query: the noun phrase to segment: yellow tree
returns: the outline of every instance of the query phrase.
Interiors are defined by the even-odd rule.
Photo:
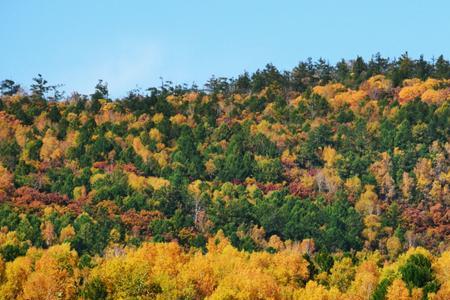
[[[372,260],[367,260],[362,263],[358,267],[356,272],[355,279],[352,283],[349,289],[349,293],[358,297],[358,299],[364,300],[368,300],[371,296],[377,285],[378,284],[379,274],[378,268],[376,262]]]
[[[340,300],[345,299],[343,294],[336,288],[332,286],[329,290],[324,286],[319,284],[315,281],[309,281],[304,288],[294,291],[294,299],[322,300]]]
[[[14,261],[7,263],[4,276],[4,281],[0,287],[0,299],[19,299],[22,295],[23,286],[28,277],[32,271],[32,261],[30,257],[17,257]]]
[[[361,180],[356,176],[349,178],[346,180],[344,185],[348,193],[349,198],[352,202],[355,201],[361,191],[362,187],[361,184]]]
[[[4,167],[0,164],[0,201],[3,201],[6,197],[10,190],[12,189],[13,185],[13,175]]]
[[[387,197],[388,199],[392,199],[394,197],[395,193],[394,185],[394,181],[390,174],[390,169],[392,164],[390,156],[387,152],[383,152],[379,161],[373,163],[370,167],[371,172],[373,173],[377,181],[377,182],[381,189],[381,193]]]
[[[338,289],[343,292],[347,290],[354,278],[355,274],[355,269],[352,262],[351,258],[345,257],[340,260],[335,262],[331,270],[331,273],[329,279],[330,284]]]
[[[73,226],[69,224],[65,227],[61,229],[60,236],[59,238],[60,242],[66,242],[70,241],[74,238],[76,234],[75,230]]]
[[[405,283],[400,279],[395,279],[389,288],[388,287],[386,298],[388,300],[410,300],[409,293]]]
[[[441,284],[447,284],[450,288],[450,250],[446,250],[448,251],[444,251],[438,259],[437,258],[434,264],[433,263],[433,268],[436,273],[436,276],[438,280]]]
[[[41,229],[42,237],[44,241],[47,246],[51,246],[53,243],[56,237],[55,234],[54,227],[53,223],[49,221],[45,221],[41,226]]]
[[[391,236],[391,237],[387,239],[386,243],[386,247],[391,258],[393,258],[397,256],[400,253],[401,249],[401,242],[399,238],[395,236]]]
[[[433,180],[432,163],[430,159],[425,158],[421,158],[417,163],[414,169],[414,172],[416,176],[417,180],[417,185],[418,189],[427,195],[431,187]]]
[[[364,223],[365,227],[362,233],[365,238],[366,238],[369,244],[368,246],[375,241],[378,235],[381,228],[381,223],[380,219],[377,215],[371,214],[364,217]]]
[[[77,265],[78,261],[77,253],[73,250],[70,250],[70,245],[68,243],[54,246],[43,252],[41,257],[35,262],[34,270],[29,276],[23,286],[23,299],[34,299],[38,300],[45,299],[73,299],[77,293],[78,273]]]
[[[402,177],[402,184],[401,186],[402,194],[405,200],[410,200],[412,195],[412,191],[414,187],[414,181],[412,177],[406,172],[403,172]]]
[[[359,212],[365,215],[372,214],[374,213],[378,202],[378,197],[376,193],[374,191],[374,186],[372,185],[367,185],[366,184],[364,193],[362,193],[359,199],[356,203],[355,205],[355,209]]]
[[[199,224],[199,217],[200,213],[202,210],[201,202],[202,190],[204,188],[204,184],[199,180],[195,180],[189,184],[188,189],[189,194],[191,195],[194,201],[194,223],[197,227]]]
[[[44,161],[52,161],[61,159],[64,153],[60,146],[61,146],[54,133],[52,129],[48,129],[45,135],[42,139],[42,146],[40,150],[40,158]]]

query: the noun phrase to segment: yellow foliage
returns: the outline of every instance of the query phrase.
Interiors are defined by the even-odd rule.
[[[173,124],[182,125],[187,123],[187,117],[181,114],[177,114],[174,116],[170,117],[170,122]]]
[[[74,188],[73,192],[73,196],[75,200],[79,199],[81,197],[86,196],[87,193],[86,188],[85,186],[78,186]]]
[[[413,178],[406,172],[405,171],[402,175],[402,183],[401,188],[403,197],[408,200],[409,198],[410,200],[412,189],[413,191],[414,183]]]
[[[433,263],[433,268],[436,273],[437,280],[441,283],[446,283],[450,286],[450,250],[446,250],[448,251],[444,251],[438,259],[437,258],[434,264]]]
[[[3,167],[0,162],[0,201],[4,200],[5,199],[8,192],[13,186],[13,175],[4,167]]]
[[[193,195],[196,197],[199,197],[201,193],[201,189],[202,181],[200,180],[196,180],[192,182],[188,185],[188,191]]]
[[[163,178],[157,177],[145,177],[137,175],[134,173],[128,173],[128,182],[130,186],[131,187],[136,190],[141,190],[146,188],[151,187],[156,190],[158,190],[164,187],[168,187],[171,183],[169,181]]]
[[[45,127],[50,125],[50,123],[47,118],[47,114],[44,110],[39,116],[35,118],[34,122],[33,122],[37,129],[42,132],[45,128]]]
[[[183,101],[187,102],[188,103],[194,102],[198,97],[200,95],[196,92],[190,92],[183,95]]]
[[[50,128],[46,133],[44,137],[42,139],[42,146],[40,150],[40,158],[44,161],[51,161],[61,159],[63,156],[64,152],[61,148],[61,144],[60,143],[54,135],[53,131]]]
[[[361,101],[365,99],[367,97],[367,93],[363,90],[349,90],[346,92],[340,93],[335,96],[331,102],[334,107],[338,107],[342,105],[343,104],[349,104],[352,109],[356,109]]]
[[[104,179],[107,175],[102,173],[98,173],[93,175],[90,177],[90,183],[93,184],[99,180]]]
[[[373,98],[377,98],[380,94],[385,93],[389,93],[392,88],[392,81],[388,79],[386,79],[384,75],[377,75],[370,77],[368,80],[361,84],[360,89],[364,90],[365,91]]]
[[[286,165],[290,166],[294,166],[296,161],[296,155],[291,153],[289,149],[287,149],[283,151],[281,157],[281,162]]]
[[[356,202],[355,207],[356,210],[361,213],[366,215],[371,214],[374,212],[376,206],[378,201],[378,197],[376,193],[374,191],[374,186],[372,185],[366,185],[365,188],[365,192],[361,194],[360,199]]]
[[[211,300],[234,299],[239,300],[256,299],[254,300],[275,299],[281,299],[280,294],[280,290],[275,280],[267,274],[265,274],[259,270],[246,269],[242,269],[234,274],[230,274],[221,280],[217,288],[210,297],[206,298]]]
[[[152,128],[149,133],[150,138],[158,142],[161,142],[162,140],[162,135],[158,129],[156,128]]]
[[[155,298],[155,286],[160,286],[164,292],[169,292],[175,288],[174,278],[181,269],[182,264],[186,261],[186,257],[181,248],[175,243],[145,243],[137,250],[128,249],[126,255],[113,257],[103,261],[100,265],[93,269],[91,273],[91,278],[98,278],[105,284],[111,299],[128,299],[133,298],[136,294],[145,296],[147,298]]]
[[[445,88],[447,89],[438,89],[440,90],[429,89],[424,92],[421,97],[422,101],[423,101],[429,104],[434,104],[438,105],[442,103],[447,100],[450,100],[450,88]]]
[[[356,296],[360,299],[369,300],[378,283],[379,275],[378,268],[376,264],[373,260],[369,260],[363,262],[358,268],[356,272],[355,278],[351,285],[349,289],[349,293]]]
[[[371,242],[375,240],[378,234],[381,227],[381,224],[380,219],[377,215],[371,214],[368,215],[364,217],[364,222],[365,228],[362,233],[364,237],[366,237],[369,242]]]
[[[34,299],[38,300],[43,299],[70,299],[74,298],[77,292],[77,281],[78,283],[77,266],[78,258],[76,252],[70,249],[70,244],[65,244],[54,246],[43,252],[42,256],[36,261],[33,271],[23,285],[23,299]]]
[[[361,181],[358,176],[354,176],[352,177],[347,179],[344,184],[345,187],[349,193],[349,196],[354,197],[360,192],[362,187],[361,185]]]
[[[151,155],[151,151],[146,148],[147,147],[143,145],[141,139],[138,137],[134,137],[132,141],[132,145],[134,150],[144,161],[146,163]]]
[[[388,287],[386,298],[388,300],[408,300],[412,299],[409,296],[409,292],[404,282],[400,279],[395,279],[389,288]]]
[[[160,151],[162,152],[155,153],[152,155],[153,159],[155,159],[159,166],[162,168],[166,166],[167,166],[169,160],[169,156],[167,152],[165,151]]]
[[[321,285],[314,281],[308,281],[305,288],[295,291],[294,295],[294,299],[298,299],[319,300],[342,300],[343,296],[337,288],[333,287],[329,289]]]
[[[426,191],[430,186],[432,182],[433,178],[432,167],[432,163],[430,159],[425,158],[421,158],[417,163],[414,169],[414,173],[416,174],[417,182],[417,187],[422,191]]]
[[[269,239],[267,246],[279,251],[285,248],[285,246],[283,242],[280,237],[276,235],[272,235]]]
[[[392,164],[390,156],[387,152],[383,152],[380,156],[381,156],[380,160],[375,162],[370,166],[370,170],[375,177],[379,186],[381,187],[381,193],[385,195],[385,196],[389,198],[393,198],[395,194],[394,181],[390,174],[390,169]]]
[[[342,92],[347,90],[345,86],[343,84],[339,83],[331,83],[324,86],[315,86],[313,89],[313,93],[317,94],[327,99],[328,100],[332,99],[338,92]]]
[[[325,166],[327,167],[331,167],[342,157],[339,153],[338,155],[337,152],[334,148],[327,146],[323,149],[322,155],[325,162]]]
[[[430,300],[446,300],[450,299],[450,282],[448,281],[442,285],[437,293],[433,295],[428,294]]]
[[[309,190],[313,190],[316,184],[315,178],[313,175],[309,175],[311,174],[305,172],[302,176],[301,175],[300,181],[303,187]]]
[[[399,238],[395,236],[392,236],[387,240],[386,245],[388,252],[391,257],[394,257],[398,255],[398,254],[401,250],[401,242]]]
[[[69,224],[65,227],[61,229],[60,236],[59,240],[62,242],[66,242],[71,240],[75,235],[76,234],[75,230],[73,226]]]
[[[3,299],[20,299],[22,295],[23,291],[23,287],[25,282],[32,271],[32,261],[30,257],[24,256],[26,257],[18,257],[13,261],[6,264],[5,275],[5,280],[0,287],[0,296]]]
[[[336,261],[331,269],[331,273],[329,279],[330,284],[338,289],[343,292],[347,290],[354,278],[355,274],[355,269],[351,260],[352,259],[348,257],[343,257],[340,261]]]
[[[215,173],[216,169],[216,167],[213,159],[209,159],[205,164],[205,169],[207,173],[207,174],[211,175]]]
[[[420,79],[415,78],[413,79],[406,79],[403,83],[403,87],[400,91],[398,95],[400,104],[404,104],[416,98],[422,98],[423,101],[430,103],[441,103],[447,99],[448,99],[449,93],[448,89],[435,90],[439,85],[442,81],[436,79],[430,78],[425,81],[421,81]]]

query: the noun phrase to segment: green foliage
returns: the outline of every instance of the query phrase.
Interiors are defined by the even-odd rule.
[[[402,278],[407,284],[410,289],[416,287],[420,288],[424,287],[433,280],[433,276],[431,266],[431,262],[424,255],[420,254],[414,254],[409,257],[407,261],[399,270],[402,276]]]
[[[385,278],[379,283],[372,294],[370,299],[373,300],[385,300],[386,298],[387,291],[393,280],[391,279]]]
[[[107,289],[104,283],[97,277],[92,279],[86,283],[82,292],[81,291],[82,296],[86,299],[93,300],[102,300],[107,299],[108,293],[107,294]]]

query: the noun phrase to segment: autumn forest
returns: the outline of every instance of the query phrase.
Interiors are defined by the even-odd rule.
[[[61,86],[37,75],[28,88],[9,78],[0,82],[0,299],[342,299],[357,300],[450,299],[450,63],[442,56],[429,60],[411,57],[405,53],[395,60],[377,54],[366,60],[358,57],[331,64],[325,59],[302,61],[291,70],[283,71],[270,64],[252,73],[246,72],[234,78],[212,77],[202,86],[162,82],[160,86],[133,90],[121,98],[111,98],[105,81],[94,82],[91,94],[64,94]]]

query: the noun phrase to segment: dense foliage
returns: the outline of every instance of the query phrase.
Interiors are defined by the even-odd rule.
[[[211,78],[203,90],[196,87],[164,85],[144,92],[134,90],[122,99],[109,99],[107,84],[100,80],[91,96],[76,94],[66,97],[39,75],[28,93],[11,79],[1,82],[0,118],[0,299],[154,299],[445,299],[450,297],[449,207],[450,201],[450,64],[442,56],[432,62],[412,59],[405,53],[396,61],[376,55],[367,63],[360,57],[331,66],[324,60],[302,62],[290,72],[281,72],[271,65],[252,74],[245,73],[236,79]]]

